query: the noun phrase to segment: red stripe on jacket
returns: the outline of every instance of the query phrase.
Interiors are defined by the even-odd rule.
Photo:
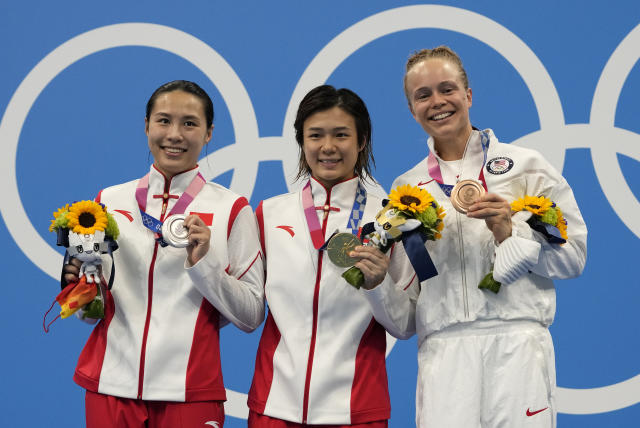
[[[259,237],[260,243],[262,250],[263,260],[266,268],[266,262],[265,239],[264,225],[263,208],[263,201],[261,201],[258,206],[255,212],[258,224],[259,230]],[[264,278],[264,284],[266,284],[268,272],[265,271]]]
[[[107,290],[105,294],[105,318],[99,322],[93,330],[79,357],[73,379],[80,386],[93,392],[98,392],[101,372],[106,350],[107,342],[107,333],[110,323],[113,318],[115,311],[115,305],[111,292]]]
[[[351,396],[351,424],[358,424],[378,420],[388,419],[390,415],[389,397],[387,375],[385,363],[386,341],[386,331],[373,317],[362,337],[356,354],[355,367]],[[372,376],[373,372],[381,376]],[[367,409],[366,412],[359,409]]]
[[[185,383],[185,402],[195,401],[226,400],[226,394],[223,382],[220,357],[219,340],[219,313],[209,301],[203,298],[201,304],[193,334],[193,340],[188,360]]]
[[[264,234],[264,228],[263,205],[263,201],[261,201],[258,206],[255,212],[257,219],[259,229],[260,245],[261,243],[262,253],[266,256]],[[265,277],[265,281],[266,283],[266,279]]]
[[[244,207],[248,205],[247,199],[243,197],[239,197],[234,203],[230,212],[227,229],[227,239],[229,238],[232,228],[236,218],[239,213]]]
[[[264,411],[273,380],[273,371],[274,355],[277,347],[280,341],[281,335],[273,317],[269,311],[260,341],[257,353],[256,360],[255,371],[248,397],[248,405],[250,409],[258,413],[264,413]]]

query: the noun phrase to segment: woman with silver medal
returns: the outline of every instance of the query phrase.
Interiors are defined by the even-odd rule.
[[[434,49],[424,49],[412,55],[407,62],[404,84],[410,112],[428,135],[429,156],[395,181],[393,187],[406,184],[417,185],[428,191],[447,212],[442,238],[436,243],[427,241],[426,245],[439,274],[425,281],[415,290],[419,369],[416,399],[417,427],[554,427],[556,418],[554,350],[548,327],[552,323],[555,311],[555,290],[552,280],[575,277],[581,273],[586,260],[586,228],[570,187],[562,176],[536,151],[498,142],[492,131],[473,128],[469,118],[472,92],[460,58],[449,47],[441,46]],[[512,216],[511,202],[527,196],[546,197],[555,202],[565,216],[568,239],[561,245],[531,225],[531,212],[522,211]]]
[[[401,244],[396,246],[389,257],[376,248],[360,245],[354,248],[350,242],[359,243],[359,228],[373,220],[382,206],[382,198],[366,191],[365,180],[370,180],[371,146],[371,126],[368,112],[362,100],[352,91],[325,85],[311,90],[301,101],[294,126],[300,151],[299,174],[306,181],[302,190],[262,201],[256,211],[266,263],[265,295],[269,310],[256,358],[256,367],[248,401],[250,411],[248,425],[252,428],[279,428],[318,425],[325,427],[386,427],[391,412],[385,365],[386,330],[395,335],[402,331],[403,337],[412,335],[413,319],[397,313],[374,319],[368,293],[386,293],[388,301],[398,300],[397,309],[411,313],[412,306],[399,307],[403,288],[411,284],[414,275]],[[331,257],[344,267],[354,264],[362,270],[365,280],[361,289],[354,288],[341,277],[344,269],[330,261],[324,245],[337,229],[340,233],[328,245],[332,253]],[[395,322],[402,318],[402,326]]]
[[[119,250],[113,257],[117,272],[112,289],[106,293],[105,318],[96,325],[79,358],[73,380],[86,389],[86,421],[89,428],[124,426],[169,427],[200,427],[210,423],[223,427],[225,390],[222,380],[219,344],[219,329],[227,321],[248,332],[258,327],[264,318],[263,285],[264,275],[257,227],[253,213],[246,199],[214,183],[207,182],[199,172],[198,161],[202,148],[210,141],[213,129],[213,104],[205,91],[193,82],[178,80],[162,85],[151,96],[146,107],[145,132],[154,163],[147,174],[140,179],[106,188],[95,199],[113,209],[120,229]],[[64,281],[72,281],[78,276],[78,263],[73,259],[64,268]]]

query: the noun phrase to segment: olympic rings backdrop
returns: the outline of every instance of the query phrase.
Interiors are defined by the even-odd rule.
[[[501,140],[540,150],[571,184],[589,229],[588,262],[581,278],[556,282],[558,310],[552,332],[557,355],[559,427],[637,427],[640,416],[640,282],[638,278],[640,246],[640,8],[635,0],[608,2],[563,1],[511,2],[442,1],[425,4],[378,1],[267,2],[167,1],[56,2],[28,1],[0,3],[1,78],[0,83],[0,263],[3,281],[0,291],[1,374],[0,425],[8,427],[79,427],[84,425],[84,391],[72,382],[73,368],[91,327],[74,320],[58,321],[48,335],[42,332],[42,317],[57,293],[62,254],[47,229],[53,211],[68,201],[93,198],[101,188],[145,175],[150,163],[143,123],[145,103],[156,86],[174,79],[196,80],[212,95],[216,113],[213,140],[200,162],[206,177],[247,196],[254,208],[260,200],[295,188],[289,181],[298,159],[292,124],[298,102],[310,88],[326,82],[356,91],[366,102],[372,115],[376,178],[387,191],[394,178],[427,154],[424,133],[409,114],[402,90],[403,66],[409,53],[445,43],[461,54],[473,91],[472,123],[479,128],[492,127]],[[222,360],[228,394],[226,427],[246,426],[246,402],[260,330],[249,335],[227,326],[222,333]],[[388,362],[392,407],[391,427],[413,427],[416,362],[416,339],[389,342]]]

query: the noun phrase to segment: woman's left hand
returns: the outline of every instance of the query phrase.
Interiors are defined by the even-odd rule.
[[[377,248],[369,246],[357,246],[349,255],[352,257],[361,259],[354,265],[361,270],[364,276],[364,283],[362,287],[368,290],[373,289],[383,281],[387,272],[389,265],[389,258]]]
[[[191,266],[195,265],[200,259],[204,257],[209,249],[210,244],[211,232],[202,219],[196,215],[188,215],[184,221],[184,226],[188,231],[189,244],[186,248],[188,256],[187,259]]]
[[[484,219],[487,227],[493,233],[495,240],[499,243],[510,236],[512,232],[511,211],[511,206],[506,200],[495,194],[489,193],[484,195],[470,207],[467,212],[467,216],[473,218]]]

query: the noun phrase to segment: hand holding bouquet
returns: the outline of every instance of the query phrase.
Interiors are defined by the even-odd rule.
[[[361,235],[367,246],[375,246],[385,253],[392,247],[393,243],[402,240],[406,251],[413,266],[421,282],[438,274],[424,246],[425,240],[436,240],[441,237],[440,233],[444,226],[443,219],[445,214],[442,208],[427,191],[411,185],[404,185],[392,190],[388,199],[383,200],[383,207],[376,216],[376,221],[364,225]],[[358,267],[352,266],[342,275],[348,283],[359,289],[364,282],[364,276]]]
[[[55,212],[49,230],[57,233],[57,244],[66,248],[65,264],[72,256],[81,262],[79,266],[78,281],[68,283],[55,299],[61,306],[60,317],[65,319],[80,309],[84,308],[84,317],[98,319],[104,317],[104,306],[102,286],[106,286],[101,279],[101,269],[102,259],[101,254],[110,253],[118,248],[115,242],[119,234],[118,226],[114,218],[107,211],[105,206],[96,202],[86,200],[66,205]]]
[[[546,238],[549,243],[563,245],[567,239],[567,222],[564,218],[562,212],[556,204],[548,198],[543,196],[531,196],[525,195],[524,197],[516,200],[511,203],[511,209],[513,214],[523,211],[529,211],[529,217],[526,221],[532,229],[540,233]],[[479,283],[478,288],[483,289],[487,289],[495,293],[499,292],[501,284],[493,278],[493,269]]]

